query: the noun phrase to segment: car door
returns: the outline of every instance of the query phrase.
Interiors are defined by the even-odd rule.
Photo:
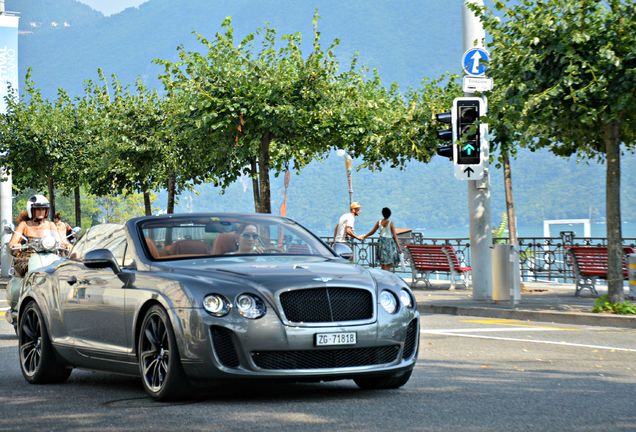
[[[124,282],[110,269],[89,269],[82,263],[83,253],[99,248],[111,249],[115,257],[123,255],[126,245],[126,239],[122,228],[119,233],[114,231],[112,236],[105,238],[102,232],[95,242],[89,242],[84,249],[82,256],[64,266],[58,273],[62,305],[61,312],[65,333],[68,339],[80,353],[94,357],[110,358],[114,356],[123,355],[129,352],[125,323],[125,295]]]

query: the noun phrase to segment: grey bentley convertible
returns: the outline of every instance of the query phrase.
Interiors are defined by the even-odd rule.
[[[344,244],[332,249],[313,234],[291,219],[265,215],[213,214],[187,214],[134,218],[124,225],[106,224],[93,226],[75,244],[69,258],[28,274],[21,292],[18,307],[19,358],[23,376],[31,383],[64,382],[75,367],[141,376],[145,390],[156,400],[169,400],[187,396],[191,386],[237,379],[279,379],[295,381],[322,381],[352,379],[363,389],[388,389],[403,386],[409,379],[418,354],[419,316],[413,293],[401,279],[389,272],[361,267],[345,259],[352,251]]]

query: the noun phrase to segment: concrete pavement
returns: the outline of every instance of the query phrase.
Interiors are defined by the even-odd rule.
[[[588,295],[574,297],[574,284],[524,283],[524,289],[521,294],[521,300],[518,304],[513,306],[510,302],[494,302],[490,300],[482,301],[473,300],[471,288],[465,289],[448,290],[449,284],[445,281],[432,281],[433,289],[424,289],[422,284],[413,289],[417,300],[420,312],[427,314],[441,313],[446,314],[476,316],[506,319],[529,320],[534,321],[581,325],[636,328],[636,315],[620,315],[604,313],[592,313],[596,298]],[[607,287],[601,286],[596,288],[601,295],[607,293]],[[626,289],[626,299],[628,293]]]

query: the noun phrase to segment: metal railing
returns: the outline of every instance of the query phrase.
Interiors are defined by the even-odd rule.
[[[575,281],[572,266],[566,256],[566,246],[607,246],[607,239],[603,237],[578,238],[566,232],[559,237],[519,237],[519,256],[521,276],[524,281],[571,283]],[[413,232],[409,238],[399,240],[403,243],[449,245],[454,248],[461,265],[466,266],[471,266],[471,258],[470,243],[468,238],[425,238],[422,233]],[[350,243],[354,253],[354,262],[369,267],[380,267],[377,257],[378,243],[378,238],[369,238],[361,242],[354,242]],[[625,238],[622,243],[626,247],[636,247],[636,238]],[[508,238],[494,238],[492,243],[508,243]],[[330,242],[332,238],[322,237],[326,242]],[[412,272],[407,267],[407,273]],[[395,268],[396,272],[399,272],[399,268]]]

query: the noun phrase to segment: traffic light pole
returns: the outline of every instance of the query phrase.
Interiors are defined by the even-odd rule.
[[[470,225],[470,243],[472,274],[473,300],[487,300],[491,298],[492,288],[492,244],[490,194],[488,160],[484,164],[484,174],[482,179],[475,181],[471,180],[467,181],[468,187],[468,201]],[[483,0],[466,0],[463,6],[463,44],[464,52],[474,47],[483,47],[483,42],[485,38],[485,32],[479,19],[467,7],[468,3],[483,5]],[[465,93],[465,96],[474,96],[474,93]]]

